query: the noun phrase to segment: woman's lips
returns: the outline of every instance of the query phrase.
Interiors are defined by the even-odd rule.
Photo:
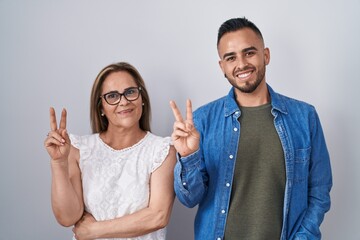
[[[122,115],[130,113],[134,110],[132,109],[125,109],[127,110],[123,110],[118,112],[117,113]]]

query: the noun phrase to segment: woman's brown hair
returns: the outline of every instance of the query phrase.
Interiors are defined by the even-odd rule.
[[[136,68],[130,64],[125,62],[119,62],[117,63],[111,64],[103,68],[97,76],[93,85],[91,93],[90,102],[90,117],[92,132],[95,133],[100,133],[106,131],[108,127],[108,121],[105,116],[101,116],[102,106],[102,102],[100,98],[102,90],[103,83],[108,75],[114,72],[124,71],[130,74],[134,79],[138,87],[142,87],[140,93],[142,98],[143,104],[143,109],[142,115],[139,121],[139,125],[142,130],[147,131],[151,131],[150,127],[151,109],[149,96],[147,91],[145,85],[144,81],[140,74]]]

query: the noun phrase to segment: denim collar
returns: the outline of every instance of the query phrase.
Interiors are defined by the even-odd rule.
[[[270,95],[271,101],[272,106],[273,110],[276,110],[284,114],[287,114],[288,112],[284,101],[283,100],[281,95],[277,93],[267,84],[267,87]]]
[[[224,116],[227,117],[233,114],[240,114],[240,109],[236,101],[234,87],[232,87],[229,92],[227,96],[225,96],[224,109]],[[281,99],[281,95],[277,94],[267,83],[267,87],[270,95],[272,107],[273,110],[276,110],[282,113],[287,114],[288,112],[283,100]]]
[[[240,110],[235,98],[235,96],[234,87],[232,87],[229,92],[227,96],[225,97],[224,108],[224,116],[227,117],[235,113],[236,112],[240,113]]]

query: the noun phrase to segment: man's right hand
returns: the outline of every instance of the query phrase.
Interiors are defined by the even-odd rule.
[[[200,135],[194,126],[191,101],[187,99],[186,106],[186,119],[184,120],[175,102],[170,100],[170,105],[174,114],[175,120],[173,128],[173,132],[171,136],[175,148],[180,155],[180,156],[185,157],[193,153],[199,149]]]

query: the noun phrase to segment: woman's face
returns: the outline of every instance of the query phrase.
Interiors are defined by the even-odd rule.
[[[102,96],[102,110],[107,118],[109,123],[109,127],[116,127],[128,129],[135,128],[139,128],[139,121],[142,115],[142,99],[140,91],[139,96],[136,100],[130,101],[126,99],[123,94],[120,97],[120,101],[115,105],[109,105]],[[119,95],[115,92],[117,92],[121,94],[126,93],[129,99],[136,98],[137,94],[137,89],[138,87],[134,79],[128,72],[124,71],[110,73],[103,82],[101,95],[104,96],[104,94],[111,93],[106,96],[109,102],[115,97]]]

